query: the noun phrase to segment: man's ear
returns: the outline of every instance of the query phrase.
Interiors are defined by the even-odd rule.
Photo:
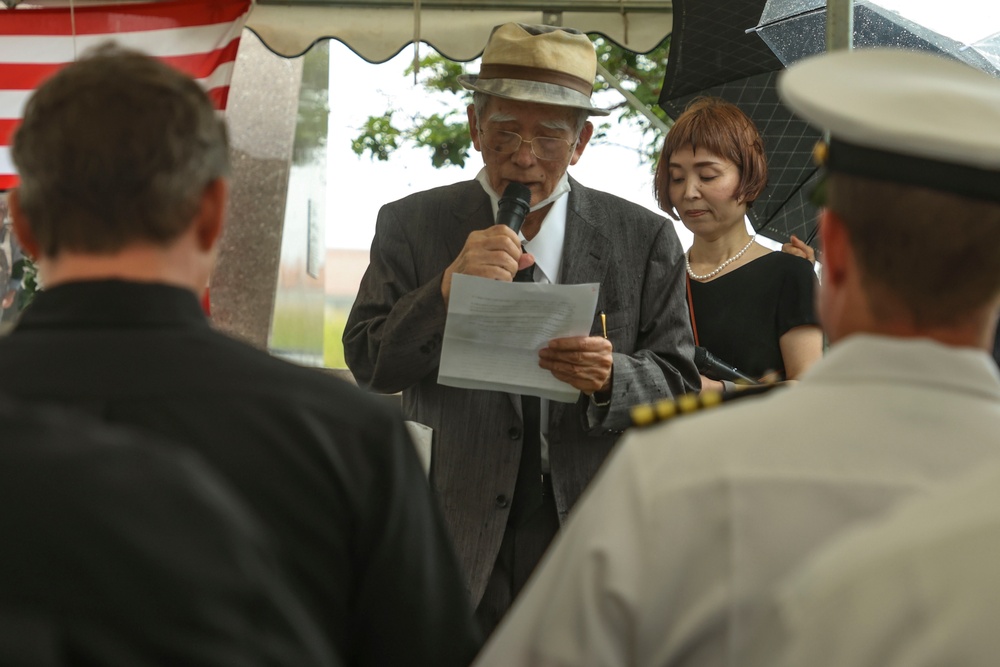
[[[823,281],[835,286],[843,283],[850,264],[851,249],[849,236],[842,219],[834,212],[828,208],[824,208],[821,214],[819,230],[823,252]]]
[[[199,247],[203,251],[208,252],[214,248],[221,236],[226,213],[226,206],[228,199],[228,182],[222,178],[217,178],[208,184],[203,191],[195,222]]]
[[[467,106],[467,114],[471,139],[476,151],[481,152],[480,139],[478,128],[478,123],[476,118],[475,107],[472,103]]]
[[[593,135],[594,129],[592,122],[586,121],[581,131],[578,142],[574,149],[573,153],[570,160],[570,165],[575,165],[579,160]]]
[[[19,201],[18,191],[16,189],[9,192],[7,196],[13,231],[24,253],[35,260],[39,257],[39,245],[24,214]]]

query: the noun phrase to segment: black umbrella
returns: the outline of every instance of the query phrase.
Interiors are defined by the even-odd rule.
[[[810,157],[820,133],[796,118],[779,102],[774,85],[781,69],[799,59],[826,50],[826,0],[674,0],[674,27],[666,73],[658,104],[674,119],[692,98],[702,95],[719,96],[741,107],[757,125],[763,137],[768,157],[769,185],[747,214],[759,234],[784,243],[792,233],[815,246],[816,209],[808,200],[819,174]],[[990,16],[983,16],[984,31],[992,34],[969,45],[939,33],[881,5],[877,0],[855,0],[853,4],[853,41],[856,47],[888,46],[924,50],[953,57],[1000,77],[1000,12],[993,8],[993,30],[989,26]]]
[[[994,5],[991,16],[984,12],[978,23],[981,31],[988,36],[968,44],[917,22],[906,15],[887,6],[892,3],[876,0],[853,0],[853,48],[884,46],[927,51],[946,55],[963,61],[994,76],[1000,76],[1000,12]],[[826,26],[826,0],[767,0],[758,25],[754,29],[786,67],[802,58],[825,50]],[[983,2],[957,2],[953,0],[947,8],[948,12],[971,12],[974,6],[982,6]]]
[[[808,199],[819,175],[811,156],[820,133],[795,116],[781,104],[776,91],[776,78],[784,64],[753,29],[759,22],[767,0],[674,0],[674,25],[664,82],[658,103],[670,117],[676,118],[694,97],[707,95],[721,97],[739,106],[756,124],[762,135],[768,160],[769,182],[767,188],[747,212],[758,234],[785,243],[792,233],[814,246],[817,210]]]

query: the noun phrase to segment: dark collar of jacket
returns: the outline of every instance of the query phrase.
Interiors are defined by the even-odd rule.
[[[195,295],[187,289],[160,283],[146,283],[117,280],[96,280],[61,284],[39,292],[21,315],[12,333],[71,325],[78,328],[119,328],[194,327],[209,328],[209,324]]]

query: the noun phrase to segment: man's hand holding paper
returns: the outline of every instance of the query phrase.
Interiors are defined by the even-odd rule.
[[[610,389],[613,363],[611,342],[605,338],[596,336],[559,338],[549,341],[549,346],[539,351],[539,364],[542,368],[550,371],[554,377],[572,386],[589,395]]]
[[[442,348],[438,383],[464,388],[497,390],[538,396],[564,402],[575,402],[581,390],[591,393],[605,384],[610,376],[611,361],[610,342],[589,336],[598,297],[599,284],[561,285],[529,283],[511,283],[460,274],[452,276],[451,292]]]

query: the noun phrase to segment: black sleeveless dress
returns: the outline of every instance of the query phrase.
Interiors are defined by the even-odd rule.
[[[716,357],[752,377],[758,378],[772,371],[779,371],[784,378],[784,368],[779,343],[780,337],[794,327],[819,324],[815,306],[817,281],[812,264],[805,259],[782,252],[775,251],[754,260],[720,277],[705,283],[691,280],[691,292],[699,345],[705,348]]]

